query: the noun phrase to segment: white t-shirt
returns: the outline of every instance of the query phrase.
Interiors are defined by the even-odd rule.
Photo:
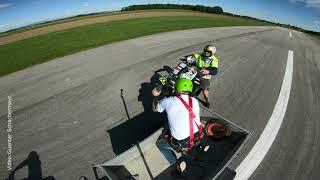
[[[156,108],[158,112],[162,112],[165,110],[167,113],[170,131],[172,136],[176,139],[178,140],[182,140],[189,137],[190,135],[189,114],[188,110],[186,108],[179,98],[174,96],[175,97],[170,97],[160,100]],[[192,97],[193,112],[196,117],[193,121],[193,127],[194,133],[198,132],[198,125],[200,125],[200,118],[199,105],[198,100]],[[188,95],[182,95],[182,99],[188,104],[189,104],[189,100]]]

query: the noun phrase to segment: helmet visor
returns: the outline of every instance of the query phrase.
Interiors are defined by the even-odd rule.
[[[212,51],[206,50],[205,49],[204,54],[207,58],[208,57],[212,56]]]

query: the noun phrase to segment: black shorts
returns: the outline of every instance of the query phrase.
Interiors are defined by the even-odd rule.
[[[209,90],[210,88],[210,79],[201,79],[200,82],[200,88],[204,90]]]

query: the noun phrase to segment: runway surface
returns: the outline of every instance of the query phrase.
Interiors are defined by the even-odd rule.
[[[209,28],[179,31],[148,36],[107,45],[50,61],[0,78],[0,133],[1,153],[0,176],[5,179],[8,175],[7,166],[8,157],[7,153],[8,139],[7,127],[8,123],[8,96],[12,97],[13,118],[12,123],[12,146],[13,168],[26,159],[31,151],[36,151],[40,158],[43,177],[53,176],[57,179],[77,179],[82,175],[94,180],[91,164],[101,163],[115,156],[115,143],[111,141],[107,130],[125,122],[127,118],[123,102],[120,96],[120,89],[123,89],[123,97],[131,119],[139,120],[150,103],[152,85],[150,77],[165,65],[173,67],[181,56],[200,51],[205,44],[212,43],[216,46],[220,65],[218,75],[213,78],[210,97],[212,102],[211,109],[244,128],[252,132],[252,136],[239,155],[231,164],[231,168],[237,168],[259,138],[272,114],[276,104],[285,73],[289,50],[293,50],[293,69],[291,90],[288,103],[280,130],[263,160],[249,179],[307,179],[314,180],[320,178],[320,51],[320,41],[308,35],[293,31],[288,30],[276,27],[224,27],[222,28]],[[119,134],[118,143],[140,132],[128,131]],[[25,167],[16,172],[16,179],[26,177],[29,170]]]

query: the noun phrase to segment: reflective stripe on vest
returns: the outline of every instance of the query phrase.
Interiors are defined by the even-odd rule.
[[[190,138],[189,136],[190,142],[189,147],[188,147],[186,151],[187,151],[187,152],[191,150],[194,145],[194,132],[193,128],[194,118],[196,117],[194,113],[193,112],[193,105],[191,97],[187,97],[189,98],[189,105],[183,100],[181,96],[178,96],[178,97],[188,111],[189,113],[189,118],[190,134]],[[202,125],[201,124],[199,125],[195,124],[197,125],[200,137],[201,140],[203,137],[202,129]]]

